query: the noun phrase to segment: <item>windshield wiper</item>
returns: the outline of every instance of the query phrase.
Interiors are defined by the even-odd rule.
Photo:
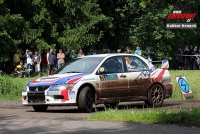
[[[82,72],[74,71],[71,71],[67,72],[64,73],[80,73]]]

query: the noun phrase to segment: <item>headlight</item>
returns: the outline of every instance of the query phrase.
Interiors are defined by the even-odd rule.
[[[60,84],[56,85],[52,85],[50,88],[50,92],[52,90],[71,90],[73,88],[74,84]]]
[[[28,90],[28,86],[26,86],[23,88],[23,92],[26,92]]]

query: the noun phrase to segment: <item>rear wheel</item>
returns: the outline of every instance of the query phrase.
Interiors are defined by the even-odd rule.
[[[94,99],[92,91],[90,88],[91,87],[84,87],[80,92],[79,96],[78,97],[78,109],[84,112],[92,112],[93,108],[93,102],[94,104],[93,97]]]
[[[148,95],[148,100],[144,102],[147,104],[147,105],[157,107],[161,107],[163,105],[164,97],[164,90],[162,86],[158,84],[153,85],[149,90]]]
[[[37,112],[45,112],[47,110],[48,106],[33,106],[33,109]]]

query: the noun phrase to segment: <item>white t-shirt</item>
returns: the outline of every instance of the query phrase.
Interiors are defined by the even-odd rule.
[[[27,64],[32,64],[32,60],[29,55],[27,58]]]

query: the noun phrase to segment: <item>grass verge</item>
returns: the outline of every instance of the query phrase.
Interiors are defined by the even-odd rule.
[[[147,111],[139,111],[136,109],[134,109],[131,111],[112,109],[105,109],[105,111],[96,112],[96,113],[87,119],[88,120],[92,121],[96,120],[107,121],[118,121],[127,122],[144,123],[155,124],[159,123],[168,124],[174,124],[192,126],[200,126],[200,111],[199,109],[194,107],[190,109],[188,108],[181,108],[174,110],[153,110],[151,109]]]

